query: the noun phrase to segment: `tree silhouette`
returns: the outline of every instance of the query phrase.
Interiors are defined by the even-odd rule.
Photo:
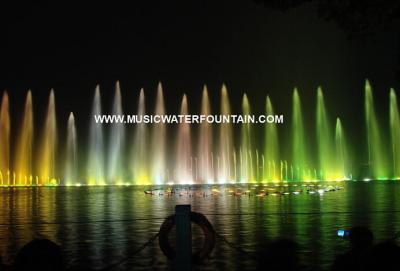
[[[315,4],[319,16],[328,21],[334,21],[347,35],[348,39],[360,39],[370,37],[384,31],[393,31],[398,37],[400,41],[400,0],[365,0],[361,1],[357,0],[274,0],[253,0],[257,3],[261,3],[266,7],[278,9],[284,11],[304,4],[311,3]],[[400,42],[398,48],[398,66],[396,72],[398,80],[400,80]]]

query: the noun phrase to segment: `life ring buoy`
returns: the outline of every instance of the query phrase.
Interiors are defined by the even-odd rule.
[[[195,212],[190,212],[190,220],[201,228],[205,238],[204,243],[202,249],[196,252],[192,256],[192,263],[196,264],[202,262],[212,251],[215,245],[215,232],[211,224],[203,214]],[[172,215],[167,217],[161,226],[159,232],[159,245],[162,251],[167,257],[168,259],[173,260],[176,255],[176,251],[171,246],[168,239],[169,234],[176,222],[175,220],[176,216]]]

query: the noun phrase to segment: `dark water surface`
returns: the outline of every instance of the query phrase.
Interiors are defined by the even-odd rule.
[[[69,266],[78,265],[100,269],[129,255],[156,233],[165,217],[173,213],[175,204],[192,204],[192,210],[205,214],[219,234],[248,252],[254,253],[266,242],[281,237],[289,237],[301,244],[301,257],[304,263],[316,269],[328,269],[335,255],[345,251],[348,246],[348,241],[337,236],[337,229],[348,229],[352,226],[361,225],[369,227],[374,233],[377,241],[393,237],[400,228],[400,183],[393,181],[384,182],[353,182],[339,183],[343,189],[332,192],[309,194],[304,192],[307,188],[300,185],[288,187],[243,186],[242,192],[249,189],[253,196],[233,196],[228,190],[240,191],[233,186],[218,187],[219,195],[212,195],[211,187],[195,187],[196,191],[169,196],[156,194],[152,196],[143,194],[144,187],[74,187],[4,188],[0,189],[0,252],[5,262],[11,263],[18,249],[35,237],[49,238],[62,246]],[[221,240],[217,240],[216,246],[207,262],[197,269],[204,270],[250,270],[255,267],[255,262],[249,255],[241,254]],[[170,265],[160,250],[156,241],[136,256],[119,266],[116,270],[130,270],[168,269]],[[255,196],[262,189],[270,192],[303,189],[303,193],[297,194],[259,197]],[[202,239],[199,231],[194,229],[194,242]]]

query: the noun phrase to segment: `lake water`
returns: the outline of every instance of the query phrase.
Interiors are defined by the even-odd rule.
[[[89,266],[93,268],[101,268],[128,256],[157,232],[165,217],[173,213],[176,204],[191,204],[193,211],[205,214],[217,232],[250,254],[240,253],[221,240],[217,239],[216,246],[208,260],[196,269],[203,270],[251,270],[256,264],[251,256],[266,242],[282,237],[288,237],[299,243],[302,262],[316,270],[329,268],[335,255],[348,249],[348,241],[337,236],[337,229],[348,229],[353,226],[362,225],[369,227],[378,241],[393,237],[400,229],[400,183],[394,181],[370,182],[346,182],[333,185],[344,189],[318,194],[318,189],[325,189],[316,185],[312,187],[290,184],[289,187],[269,185],[220,186],[213,192],[210,186],[195,186],[191,191],[180,190],[172,196],[160,195],[158,190],[153,196],[144,194],[145,187],[72,187],[4,188],[0,189],[0,252],[5,262],[11,263],[18,249],[33,238],[44,237],[53,240],[62,246],[68,266]],[[159,248],[156,240],[137,255],[116,268],[116,270],[146,270],[151,269],[162,270],[170,268],[170,264]],[[200,232],[194,228],[194,245],[202,240]],[[234,196],[234,193],[243,193],[250,189],[250,195]],[[287,195],[272,195],[275,191],[291,193]],[[264,192],[269,192],[268,196],[255,196]],[[306,190],[317,191],[315,194],[306,193]],[[298,195],[292,192],[302,190]]]

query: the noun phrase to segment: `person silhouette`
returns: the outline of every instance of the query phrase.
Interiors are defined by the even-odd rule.
[[[37,270],[44,271],[63,270],[63,262],[61,250],[60,246],[51,241],[47,239],[35,239],[23,246],[18,252],[14,263],[13,270],[18,271]]]
[[[290,239],[279,239],[274,241],[268,245],[263,248],[261,253],[261,257],[259,261],[257,270],[280,271],[287,271],[302,270],[302,267],[299,262],[298,251],[298,244]]]
[[[367,264],[365,270],[370,271],[381,271],[379,270],[391,271],[400,270],[400,248],[393,240],[389,240],[378,244],[373,247],[367,261]]]
[[[349,239],[351,246],[350,250],[344,254],[337,256],[333,264],[332,269],[333,271],[352,270],[352,271],[363,270],[365,263],[367,255],[371,248],[373,243],[373,233],[368,229],[364,227],[359,226],[351,228],[349,235]]]

